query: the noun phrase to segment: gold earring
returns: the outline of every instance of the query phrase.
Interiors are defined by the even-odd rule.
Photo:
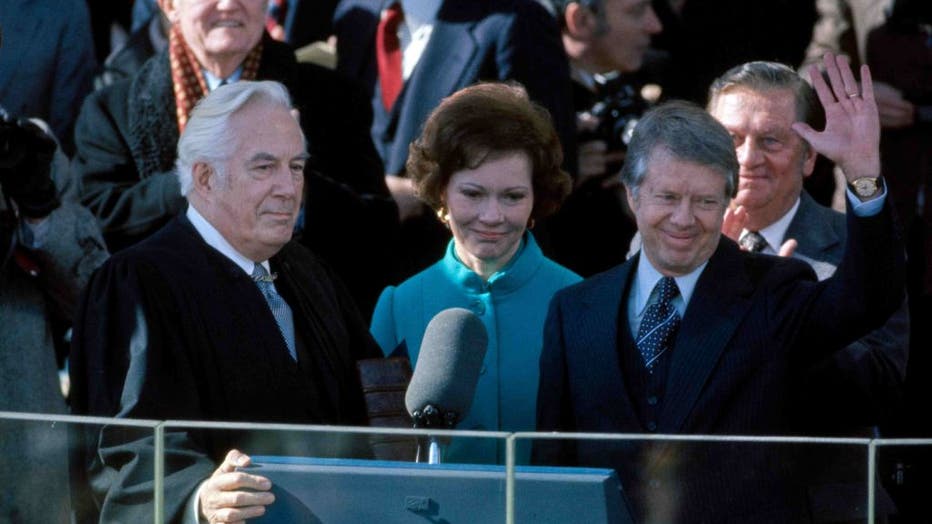
[[[441,206],[437,211],[437,216],[440,221],[449,229],[449,215],[445,207]]]
[[[535,226],[535,220],[533,217],[528,220],[527,227],[528,230],[532,230]]]

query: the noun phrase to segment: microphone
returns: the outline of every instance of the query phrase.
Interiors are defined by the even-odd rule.
[[[474,313],[462,308],[451,308],[442,311],[432,318],[426,327],[415,368],[405,396],[405,405],[413,420],[415,428],[453,429],[468,413],[472,403],[479,374],[488,344],[488,335],[484,325]],[[430,463],[439,463],[439,446],[435,438],[431,437]]]

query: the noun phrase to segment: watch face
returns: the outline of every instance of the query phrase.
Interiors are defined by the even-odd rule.
[[[877,180],[873,178],[859,178],[853,182],[854,189],[857,194],[861,196],[871,196],[877,191],[878,187]]]

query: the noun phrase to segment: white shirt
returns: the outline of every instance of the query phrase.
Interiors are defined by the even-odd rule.
[[[238,266],[251,277],[256,262],[255,262],[239,252],[223,237],[221,233],[200,214],[193,206],[189,205],[186,212],[186,216],[196,230],[207,244],[218,251]],[[270,272],[270,267],[267,260],[260,263],[266,270]]]
[[[402,9],[404,14],[404,22],[398,26],[398,35],[402,52],[402,70],[403,80],[407,81],[424,52],[429,41],[437,15],[442,2],[437,0],[401,0]]]
[[[785,240],[786,232],[800,205],[800,200],[798,197],[792,207],[780,218],[775,222],[759,230],[758,233],[766,240],[767,244],[761,252],[767,254],[776,255],[779,248]],[[744,228],[739,238],[743,238],[749,231]]]

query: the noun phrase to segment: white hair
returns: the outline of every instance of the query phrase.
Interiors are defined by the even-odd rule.
[[[192,111],[184,130],[179,139],[175,167],[183,196],[187,196],[193,187],[193,169],[195,164],[202,162],[209,164],[223,177],[225,162],[233,153],[236,143],[230,131],[229,120],[238,111],[248,104],[261,101],[279,105],[291,111],[292,105],[287,89],[280,83],[273,81],[247,81],[243,80],[219,87],[200,100]]]

